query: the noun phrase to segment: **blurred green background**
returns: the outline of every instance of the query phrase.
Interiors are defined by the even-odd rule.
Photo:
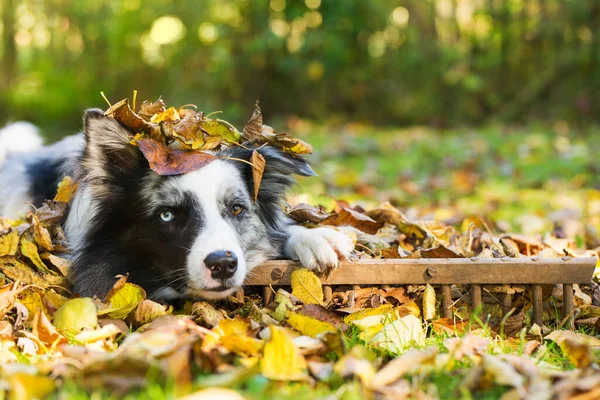
[[[596,0],[177,0],[0,0],[2,41],[1,45],[0,122],[10,119],[28,119],[51,130],[78,128],[82,108],[106,105],[98,93],[103,90],[112,102],[130,95],[137,88],[141,99],[153,99],[161,95],[170,104],[194,103],[206,110],[224,110],[230,119],[239,123],[246,121],[256,98],[260,100],[267,117],[292,115],[318,120],[360,121],[378,124],[448,126],[481,124],[491,119],[506,122],[563,119],[578,125],[600,121],[600,3]]]
[[[576,219],[584,218],[600,228],[600,131],[600,1],[592,0],[181,0],[0,0],[0,123],[24,118],[40,126],[51,141],[80,128],[82,111],[88,107],[108,107],[99,92],[103,91],[112,103],[138,92],[138,101],[163,97],[168,105],[197,104],[202,111],[224,110],[224,118],[241,128],[259,99],[268,124],[300,136],[315,145],[314,160],[322,178],[301,181],[313,201],[326,202],[324,194],[371,202],[390,200],[406,209],[434,210],[439,219],[460,211],[461,215],[480,214],[519,230],[547,231],[557,224],[548,216],[559,211]],[[526,223],[518,223],[523,214],[529,216]]]

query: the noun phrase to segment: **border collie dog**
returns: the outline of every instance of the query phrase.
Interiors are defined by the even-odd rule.
[[[0,215],[13,218],[27,210],[29,204],[37,205],[46,198],[53,198],[57,184],[65,174],[72,177],[80,184],[70,207],[64,226],[72,251],[72,266],[69,278],[75,292],[83,296],[105,296],[115,282],[115,276],[128,274],[130,281],[143,287],[150,298],[160,302],[185,298],[221,299],[228,296],[241,286],[252,269],[266,260],[284,256],[300,261],[303,266],[315,270],[328,270],[339,266],[339,259],[348,256],[353,247],[351,240],[343,234],[328,228],[309,229],[292,224],[282,209],[285,193],[295,183],[292,174],[311,176],[315,173],[303,159],[266,146],[258,150],[267,161],[257,200],[251,199],[254,192],[251,166],[231,158],[250,160],[251,150],[237,146],[214,154],[230,159],[220,158],[193,172],[172,176],[161,176],[151,170],[141,151],[130,143],[131,132],[98,109],[90,109],[84,115],[84,133],[68,137],[52,145],[39,148],[36,140],[31,140],[31,132],[21,134],[31,142],[33,150],[27,153],[10,152],[0,169]],[[0,131],[0,136],[18,138],[24,125],[13,124]]]

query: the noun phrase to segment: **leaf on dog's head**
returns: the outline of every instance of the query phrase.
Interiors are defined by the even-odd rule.
[[[139,147],[145,157],[148,161],[151,169],[160,175],[177,175],[187,173],[199,169],[218,158],[211,154],[199,152],[193,152],[171,149],[153,139],[144,139],[139,142]]]
[[[244,140],[251,141],[259,141],[262,137],[262,113],[257,100],[254,111],[251,117],[246,124],[243,129],[243,136]]]
[[[304,268],[293,271],[291,277],[292,295],[296,297],[306,304],[323,304],[323,290],[321,282],[317,275],[316,275],[310,270]]]
[[[143,102],[138,113],[141,117],[149,121],[155,114],[159,114],[164,112],[167,108],[163,100],[159,98],[159,99],[151,103],[148,101]]]
[[[254,201],[256,201],[258,196],[259,191],[266,163],[265,159],[258,151],[254,150],[252,154],[250,162],[252,163],[252,172],[254,187]]]
[[[240,139],[241,135],[234,127],[230,126],[219,120],[205,119],[207,120],[202,120],[199,124],[201,129],[210,136],[217,136],[230,142],[238,143]]]
[[[263,125],[263,137],[267,140],[269,144],[275,147],[280,148],[285,152],[293,154],[312,154],[313,150],[311,145],[299,139],[290,136],[284,133],[272,133],[264,130],[266,128],[272,131],[273,129],[265,125]]]
[[[142,118],[130,108],[128,99],[124,99],[112,105],[109,109],[105,111],[105,115],[113,118],[117,121],[131,129],[137,132],[142,131],[149,133],[152,129],[153,125]]]
[[[57,186],[57,192],[53,200],[57,202],[69,203],[73,197],[76,192],[78,185],[70,176],[65,176]]]

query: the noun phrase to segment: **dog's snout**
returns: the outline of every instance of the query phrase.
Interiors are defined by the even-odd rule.
[[[230,251],[219,250],[211,253],[205,258],[204,262],[206,266],[211,272],[211,276],[213,279],[224,280],[232,277],[236,273],[238,260],[236,255]]]

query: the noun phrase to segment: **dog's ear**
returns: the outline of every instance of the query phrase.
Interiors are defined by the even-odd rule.
[[[282,150],[269,146],[265,146],[257,151],[265,158],[266,163],[265,170],[265,174],[272,173],[283,174],[287,175],[296,174],[303,176],[315,176],[317,175],[306,160],[300,156],[293,155],[282,151]]]
[[[84,116],[84,131],[86,142],[86,146],[82,161],[82,166],[85,170],[86,179],[99,179],[111,181],[116,181],[122,176],[133,170],[141,162],[141,153],[136,147],[130,144],[130,132],[112,118],[105,116],[103,111],[98,109],[88,109]]]

